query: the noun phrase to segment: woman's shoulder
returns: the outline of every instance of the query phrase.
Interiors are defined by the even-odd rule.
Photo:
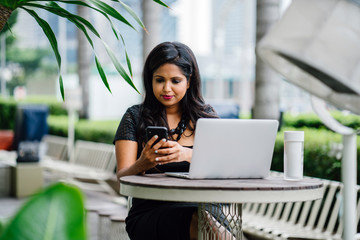
[[[139,113],[141,108],[142,104],[138,104],[134,105],[128,108],[126,112],[133,113]]]
[[[133,121],[137,122],[140,117],[141,105],[142,104],[137,104],[132,106],[127,109],[122,118],[123,120],[128,121],[130,120]]]
[[[132,117],[138,118],[140,115],[141,110],[142,108],[142,104],[138,104],[134,105],[128,108],[125,113],[124,116],[129,115]]]

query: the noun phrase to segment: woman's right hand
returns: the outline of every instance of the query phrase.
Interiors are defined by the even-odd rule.
[[[146,143],[143,149],[139,159],[138,158],[139,164],[143,165],[145,171],[154,167],[158,164],[157,161],[158,157],[163,156],[156,151],[162,147],[162,146],[166,141],[166,139],[165,138],[160,140],[160,141],[153,146],[152,146],[154,143],[158,138],[158,137],[159,136],[155,135]]]

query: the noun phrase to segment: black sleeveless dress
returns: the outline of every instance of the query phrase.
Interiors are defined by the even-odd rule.
[[[172,202],[164,201],[159,201],[143,199],[133,198],[132,202],[132,206],[125,221],[126,223],[126,230],[131,240],[188,240],[190,235],[189,231],[191,218],[194,212],[197,211],[197,203]],[[140,112],[140,105],[134,105],[127,110],[122,119],[117,130],[114,140],[114,144],[116,140],[129,140],[137,142],[136,135],[136,128],[139,120]],[[146,173],[167,172],[189,172],[189,163],[185,161],[183,162],[171,163],[157,166],[155,170],[153,169]],[[142,146],[139,146],[137,156],[139,157],[142,150]]]

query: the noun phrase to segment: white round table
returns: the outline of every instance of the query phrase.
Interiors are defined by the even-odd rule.
[[[218,203],[222,208],[226,205],[226,216],[230,221],[231,231],[236,239],[242,239],[241,219],[242,203],[290,202],[313,200],[322,198],[323,194],[323,189],[321,181],[307,178],[300,181],[286,181],[281,177],[270,177],[263,179],[210,179],[192,180],[179,178],[169,177],[164,174],[150,174],[146,175],[126,176],[120,178],[120,194],[137,198],[167,201],[194,202],[199,203],[199,239],[208,238],[209,234],[203,233],[212,228],[208,225],[209,215],[205,210],[209,204]]]

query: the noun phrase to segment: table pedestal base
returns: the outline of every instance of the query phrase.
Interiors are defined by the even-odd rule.
[[[242,204],[225,204],[203,203],[199,203],[198,208],[198,239],[201,240],[242,240]]]

